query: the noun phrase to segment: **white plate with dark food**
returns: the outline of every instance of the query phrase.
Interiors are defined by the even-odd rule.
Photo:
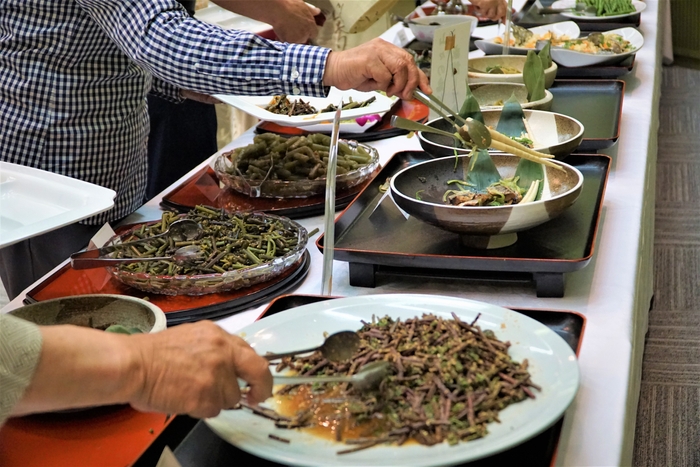
[[[351,362],[358,367],[385,354],[371,352],[367,346],[380,343],[365,332],[389,336],[390,344],[400,335],[404,342],[416,345],[426,338],[433,343],[412,353],[413,357],[402,358],[401,370],[396,363],[376,394],[388,396],[385,407],[409,401],[404,413],[419,413],[427,419],[439,419],[442,423],[424,424],[424,433],[417,433],[418,440],[400,445],[394,442],[398,433],[392,430],[390,444],[380,443],[366,449],[344,454],[337,452],[359,446],[335,440],[335,436],[318,434],[320,427],[299,429],[278,428],[273,420],[256,415],[247,409],[225,411],[206,422],[220,437],[241,449],[263,458],[289,465],[320,466],[434,466],[451,465],[471,461],[500,452],[530,439],[556,422],[574,399],[579,383],[579,370],[575,354],[562,338],[541,323],[514,311],[477,301],[432,295],[392,294],[344,298],[305,305],[260,320],[240,330],[238,334],[251,344],[259,354],[312,347],[322,344],[325,334],[343,330],[359,330],[363,325],[388,316],[395,322],[383,321],[365,328],[361,334],[364,342]],[[354,390],[335,386],[333,396],[325,389],[304,386],[294,390],[304,397],[303,390],[318,390],[324,404],[360,402],[360,406],[336,413],[363,413],[368,423],[377,423],[373,437],[386,435],[386,420],[397,420],[395,415],[373,413]],[[522,384],[508,382],[507,370],[498,370],[491,384],[482,379],[478,370],[462,375],[467,359],[478,365],[491,361],[497,348],[507,349],[508,355],[493,358],[519,368],[514,370]],[[484,384],[501,385],[495,396],[500,397],[514,390],[532,391],[534,399],[521,394],[519,400],[498,413],[499,423],[487,423],[481,419],[488,407],[498,403],[485,398]],[[439,377],[425,383],[421,379],[437,361],[447,363],[445,372],[457,371],[449,381],[439,369]],[[290,399],[289,395],[276,395],[262,406],[284,412],[283,399]],[[449,444],[476,430],[478,425],[489,431],[481,438]],[[356,425],[350,430],[340,429],[345,439],[365,435]],[[345,418],[344,422],[336,420],[331,426],[352,426],[353,418]],[[426,313],[440,319],[435,325],[421,320]],[[477,316],[476,324],[481,330],[465,338]],[[430,410],[420,404],[430,399]],[[479,342],[479,348],[472,347],[470,342]],[[310,399],[318,401],[319,394],[315,393]],[[435,444],[429,446],[421,443],[432,440]],[[453,426],[448,420],[462,420]],[[527,359],[527,368],[519,366]],[[364,346],[368,351],[361,357]],[[443,426],[438,435],[437,425]],[[530,382],[542,388],[535,389]]]
[[[221,101],[237,108],[261,120],[273,122],[282,126],[303,127],[305,131],[330,133],[332,129],[332,122],[336,111],[328,106],[337,106],[342,101],[346,106],[352,102],[360,105],[342,111],[341,118],[340,131],[346,133],[362,133],[368,129],[388,111],[396,100],[378,92],[364,92],[353,90],[342,91],[332,87],[328,97],[322,98],[286,95],[287,101],[280,101],[279,96],[253,96],[219,95],[213,96]],[[302,111],[304,115],[293,115]]]
[[[572,11],[561,12],[562,16],[584,21],[604,21],[624,18],[638,14],[642,12],[646,9],[646,3],[635,0],[623,0],[623,3],[629,3],[626,10],[620,10],[618,5],[609,7],[614,8],[599,16],[597,15],[588,16],[582,12],[573,11],[578,0],[558,0],[552,3],[551,8],[560,9],[572,8]],[[615,11],[620,11],[620,14],[615,14]],[[597,0],[598,1],[593,3],[604,1],[608,0]],[[614,2],[608,2],[612,4]]]
[[[600,33],[593,33],[585,37],[562,42],[551,48],[551,54],[553,61],[563,66],[570,67],[579,67],[619,62],[636,53],[644,45],[644,38],[638,30],[632,27],[627,27]]]
[[[0,248],[20,241],[70,224],[112,208],[115,195],[114,191],[97,185],[46,171],[24,166],[0,161]]]
[[[528,50],[536,50],[537,40],[550,40],[554,43],[564,40],[577,38],[580,34],[580,30],[577,24],[572,21],[566,21],[527,29],[517,28],[511,33],[509,54],[518,55],[527,55]],[[494,37],[476,40],[474,44],[488,55],[501,55],[503,51],[504,34],[501,34]]]

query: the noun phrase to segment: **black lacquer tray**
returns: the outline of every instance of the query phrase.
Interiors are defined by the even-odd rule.
[[[182,467],[222,467],[232,465],[235,459],[235,465],[278,466],[282,464],[259,458],[237,448],[224,441],[209,429],[204,422],[198,422],[195,426],[174,451],[175,455]],[[470,463],[461,464],[462,467],[492,467],[526,465],[530,467],[548,467],[554,465],[557,447],[563,421],[563,417],[551,427],[528,441],[502,453]],[[585,318],[579,314],[565,311],[514,309],[544,324],[561,336],[578,355],[585,328]],[[287,295],[275,299],[263,313],[261,317],[267,316],[299,306],[332,298],[318,295]]]
[[[563,80],[557,79],[549,90],[554,94],[551,111],[570,116],[580,121],[584,127],[584,137],[576,152],[592,152],[612,146],[619,138],[625,82],[620,80]]]
[[[626,27],[635,27],[639,26],[641,18],[641,13],[632,15],[622,18],[616,18],[608,20],[600,19],[596,19],[595,21],[572,18],[557,14],[553,14],[543,15],[538,13],[539,7],[535,5],[535,0],[529,0],[521,11],[514,16],[514,22],[518,25],[525,28],[530,28],[565,21],[575,21],[579,26],[581,30],[592,31],[606,31]],[[540,0],[541,7],[550,7],[555,0]]]
[[[592,257],[603,197],[611,160],[607,155],[571,155],[564,161],[578,169],[584,174],[583,189],[578,200],[560,216],[544,224],[518,234],[519,239],[513,246],[491,250],[470,249],[461,244],[458,235],[424,223],[413,217],[405,218],[389,196],[384,197],[379,186],[398,171],[413,164],[431,159],[430,155],[421,151],[404,151],[395,154],[372,181],[336,220],[334,259],[349,262],[349,281],[352,286],[375,287],[378,276],[462,279],[483,282],[534,282],[538,297],[562,297],[564,293],[564,274],[584,268]],[[315,244],[323,250],[323,236]]]

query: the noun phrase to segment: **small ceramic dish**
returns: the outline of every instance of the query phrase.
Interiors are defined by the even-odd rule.
[[[522,71],[526,60],[526,56],[520,55],[493,55],[468,59],[468,64],[469,68],[468,75],[468,80],[470,84],[492,82],[524,83]],[[556,77],[557,69],[557,64],[553,62],[551,66],[545,70],[545,88],[551,87]],[[500,66],[514,69],[519,73],[486,73],[489,67]]]
[[[590,53],[572,50],[560,47],[552,47],[551,52],[552,60],[563,66],[570,67],[594,66],[612,63],[617,63],[636,53],[644,44],[644,39],[641,33],[636,29],[632,27],[627,27],[603,32],[604,35],[615,34],[620,36],[625,40],[630,42],[632,49],[628,51],[619,53]]]
[[[583,138],[584,127],[579,121],[563,114],[536,110],[523,110],[528,127],[532,132],[531,136],[535,144],[534,150],[544,153],[554,155],[556,159],[563,159],[576,149],[580,145]],[[419,141],[424,150],[436,157],[442,157],[454,155],[455,151],[460,154],[468,154],[472,149],[460,147],[455,148],[455,140],[446,136],[424,132],[418,132]],[[501,110],[488,110],[482,112],[485,124],[489,127],[496,129],[501,114]],[[427,123],[426,125],[442,130],[451,132],[455,131],[451,124],[442,118],[438,118]]]
[[[454,25],[466,22],[471,22],[470,35],[476,28],[478,21],[477,17],[466,15],[442,15],[438,16],[417,17],[408,21],[409,28],[419,42],[432,43],[434,38],[435,31],[441,27],[446,26]]]
[[[617,15],[601,16],[593,15],[589,16],[576,11],[568,11],[560,13],[562,16],[582,21],[590,21],[601,22],[614,21],[623,18],[628,18],[642,13],[646,8],[646,3],[642,1],[632,0],[631,3],[635,10],[631,12]],[[577,0],[557,0],[551,4],[551,8],[559,9],[574,8],[576,4]]]
[[[545,97],[539,100],[530,102],[527,101],[527,90],[524,84],[514,83],[480,83],[469,85],[472,92],[479,103],[482,110],[501,110],[504,102],[514,95],[521,105],[522,109],[543,110],[550,110],[553,100],[553,95],[549,90],[545,90]]]
[[[458,233],[464,245],[475,248],[489,249],[510,246],[517,240],[517,232],[532,228],[558,216],[578,199],[583,185],[583,176],[579,170],[562,162],[557,162],[565,171],[545,166],[546,176],[541,200],[528,203],[498,206],[457,206],[445,204],[441,199],[448,188],[447,181],[458,178],[470,161],[469,156],[455,156],[431,160],[410,166],[397,173],[391,180],[390,187],[393,199],[401,209],[420,220],[448,231]],[[513,177],[520,158],[508,155],[491,155],[503,179]],[[421,200],[415,197],[419,191]]]
[[[510,55],[527,55],[528,50],[535,50],[537,44],[537,40],[546,40],[551,35],[557,38],[567,38],[571,39],[578,38],[580,34],[580,30],[577,24],[573,21],[565,21],[527,29],[533,33],[533,37],[529,43],[525,46],[517,46],[511,45],[509,52]],[[475,40],[474,42],[477,47],[488,55],[501,55],[503,52],[503,33],[499,36]],[[500,38],[500,44],[496,41]]]
[[[104,330],[112,325],[120,325],[128,329],[135,328],[144,333],[154,333],[166,329],[166,316],[159,307],[148,301],[134,297],[121,295],[103,294],[90,294],[64,297],[44,301],[32,304],[13,310],[10,314],[29,321],[39,325],[57,325],[68,324]]]
[[[232,175],[233,165],[228,152],[218,156],[214,163],[214,169],[220,181],[228,188],[251,197],[274,198],[305,198],[325,193],[326,181],[326,176],[314,179],[294,180],[250,180],[241,175]],[[379,165],[379,155],[376,148],[349,140],[340,140],[351,148],[362,147],[370,156],[370,162],[346,173],[336,175],[336,191],[346,190],[364,182],[372,175]]]

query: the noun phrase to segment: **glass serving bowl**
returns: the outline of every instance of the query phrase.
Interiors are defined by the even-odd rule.
[[[263,221],[277,220],[283,224],[285,228],[296,231],[297,245],[284,255],[264,262],[263,263],[221,273],[190,275],[159,275],[140,272],[126,271],[113,266],[107,268],[114,278],[131,287],[147,292],[168,295],[200,295],[224,292],[248,287],[262,282],[269,281],[295,265],[305,252],[308,239],[308,234],[305,228],[292,220],[278,216],[254,212],[251,216]],[[108,244],[118,244],[124,239],[128,239],[134,231],[141,230],[141,223],[127,232],[112,238]],[[150,225],[159,222],[155,221],[145,224]]]
[[[278,198],[303,198],[325,194],[326,177],[304,180],[249,180],[240,175],[232,175],[233,165],[226,152],[218,156],[214,164],[214,169],[221,182],[228,188],[251,197]],[[346,173],[336,175],[336,191],[346,190],[362,183],[368,179],[379,166],[379,156],[377,150],[371,147],[351,140],[338,140],[352,148],[361,147],[370,154],[370,162]]]

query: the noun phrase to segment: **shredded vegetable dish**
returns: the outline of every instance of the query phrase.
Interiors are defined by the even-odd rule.
[[[337,454],[344,454],[384,443],[401,445],[411,440],[427,446],[447,441],[450,445],[483,437],[488,433],[487,423],[499,421],[499,411],[511,404],[535,397],[532,389],[541,389],[530,380],[527,360],[515,363],[508,354],[510,343],[499,341],[491,330],[482,330],[476,323],[478,316],[472,323],[461,320],[453,313],[453,319],[445,319],[428,314],[404,321],[386,317],[365,323],[359,331],[362,343],[353,358],[346,362],[334,363],[324,359],[319,351],[304,357],[284,358],[276,371],[290,369],[301,375],[354,375],[367,364],[381,360],[391,362],[391,372],[375,390],[360,392],[347,383],[316,385],[295,385],[283,387],[276,395],[278,407],[276,411],[256,410],[258,414],[273,418],[279,428],[304,428],[351,446]]]

